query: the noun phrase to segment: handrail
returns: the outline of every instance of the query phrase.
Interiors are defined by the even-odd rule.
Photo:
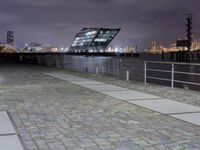
[[[158,80],[169,81],[171,81],[171,79],[159,78],[157,77],[147,76],[147,78]]]
[[[147,71],[162,72],[172,73],[171,72],[171,71],[166,70],[154,69],[147,69]]]
[[[146,85],[148,77],[150,79],[160,80],[167,81],[171,82],[171,88],[174,88],[174,83],[182,83],[194,85],[200,86],[200,83],[192,82],[187,81],[175,80],[174,76],[176,75],[174,74],[183,74],[196,76],[200,76],[200,73],[193,72],[189,72],[177,71],[174,69],[175,65],[191,65],[200,66],[200,64],[194,63],[189,63],[191,64],[186,63],[170,62],[166,62],[150,61],[144,61],[144,82]],[[160,69],[148,68],[148,63],[161,64],[167,64],[171,65],[171,70],[164,70]],[[153,76],[149,76],[147,75],[147,71],[158,72],[167,73],[171,73],[171,79],[167,78],[162,78]]]
[[[193,75],[200,76],[200,73],[194,73],[186,72],[176,71],[173,73],[180,74]]]
[[[160,64],[169,64],[182,65],[195,65],[200,66],[200,63],[187,63],[173,62],[166,62],[152,61],[144,61],[147,63],[152,63],[157,64],[155,63]]]
[[[200,83],[189,82],[185,81],[175,80],[173,81],[176,82],[188,84],[196,85],[200,86]]]
[[[200,76],[200,73],[194,73],[186,72],[178,71],[174,71],[174,73],[179,74],[193,75]],[[146,69],[147,71],[160,72],[171,73],[172,71],[165,70],[155,69]]]

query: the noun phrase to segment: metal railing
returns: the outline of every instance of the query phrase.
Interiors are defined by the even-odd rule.
[[[145,61],[144,64],[144,84],[147,84],[147,79],[150,79],[159,80],[171,82],[171,88],[174,88],[174,84],[176,83],[180,83],[194,85],[200,86],[200,83],[193,82],[180,80],[175,79],[175,75],[178,74],[187,75],[196,76],[200,76],[200,73],[193,72],[189,72],[179,71],[175,70],[175,66],[178,65],[184,65],[199,66],[199,70],[200,68],[200,64],[196,63],[186,63],[170,62],[166,62],[150,61]],[[166,64],[171,66],[171,69],[170,70],[158,69],[152,68],[148,68],[148,64]],[[171,74],[171,78],[165,78],[153,76],[149,76],[148,73],[148,71],[155,72],[165,73],[169,73]]]

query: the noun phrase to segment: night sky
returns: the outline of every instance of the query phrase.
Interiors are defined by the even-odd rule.
[[[194,18],[193,23],[194,32],[200,35],[200,0],[0,0],[0,42],[6,42],[6,30],[12,30],[15,32],[16,44],[21,47],[24,43],[35,42],[39,42],[59,47],[62,46],[70,47],[76,33],[80,31],[84,27],[102,27],[117,28],[121,27],[122,29],[115,39],[112,43],[112,47],[119,46],[125,46],[129,45],[133,46],[137,44],[139,48],[145,48],[152,40],[157,41],[166,45],[179,38],[184,38],[185,22],[185,18],[184,14],[190,13],[194,13]]]

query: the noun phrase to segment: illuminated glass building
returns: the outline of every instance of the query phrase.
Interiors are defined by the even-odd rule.
[[[119,29],[115,29],[97,28],[83,28],[80,32],[76,34],[75,38],[69,50],[71,52],[104,52],[104,51],[113,39],[118,33],[121,30]]]

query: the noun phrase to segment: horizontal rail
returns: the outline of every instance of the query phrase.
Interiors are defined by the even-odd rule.
[[[147,63],[160,64],[168,64],[181,65],[191,65],[200,66],[200,63],[186,63],[172,62],[167,62],[153,61],[144,61]]]
[[[193,75],[199,76],[200,74],[200,73],[193,73],[187,72],[175,71],[174,73],[178,74],[182,74]]]
[[[174,71],[174,73],[178,74],[182,74],[195,75],[197,76],[200,75],[200,73],[196,73],[184,72],[178,71]],[[145,69],[148,71],[161,72],[171,73],[172,71],[165,70],[155,69]]]
[[[189,82],[185,81],[178,80],[174,80],[174,82],[181,83],[189,84],[196,85],[200,86],[200,83]],[[171,79],[160,78],[156,77],[147,76],[147,78],[158,80],[169,81],[171,81]]]
[[[147,71],[162,72],[164,72],[171,73],[172,71],[165,70],[153,69],[147,69]]]
[[[171,81],[171,79],[161,78],[149,76],[146,76],[146,78],[159,80],[167,81]]]
[[[198,85],[199,87],[200,83],[188,82],[186,81],[174,80],[174,82],[183,83],[187,84]]]

